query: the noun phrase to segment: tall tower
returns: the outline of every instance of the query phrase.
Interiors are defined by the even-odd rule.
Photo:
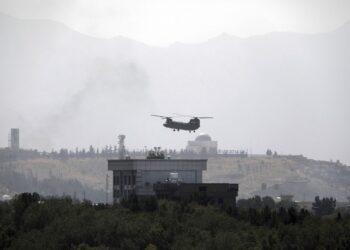
[[[9,147],[11,150],[18,151],[20,147],[19,144],[19,129],[17,128],[11,128],[10,138],[9,143]]]
[[[124,142],[126,136],[124,135],[119,135],[118,138],[118,151],[119,159],[125,159],[125,154],[126,154]]]

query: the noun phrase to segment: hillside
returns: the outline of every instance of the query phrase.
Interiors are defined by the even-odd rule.
[[[258,156],[254,156],[247,158],[209,158],[208,169],[204,176],[204,180],[210,182],[231,182],[240,184],[239,196],[244,197],[256,195],[265,196],[277,197],[281,195],[294,195],[294,199],[300,201],[312,201],[316,195],[323,197],[334,197],[341,201],[346,201],[350,194],[349,190],[350,186],[350,168],[340,163],[336,163],[312,160],[301,156],[280,156],[276,157]],[[262,190],[262,183],[266,183],[266,190]]]
[[[107,170],[105,159],[73,159],[65,161],[50,159],[35,159],[31,160],[16,161],[9,163],[0,163],[0,195],[9,194],[12,196],[17,193],[26,192],[37,192],[46,196],[57,196],[68,195],[81,200],[85,198],[97,202],[106,202],[106,196],[105,185]]]
[[[204,172],[204,182],[213,182],[239,183],[239,197],[243,198],[256,195],[277,197],[281,195],[292,194],[297,201],[312,201],[316,195],[323,197],[334,197],[339,201],[346,201],[350,194],[350,168],[340,163],[335,163],[311,160],[301,156],[280,156],[276,157],[258,156],[251,156],[246,158],[218,156],[209,158],[207,171]],[[65,194],[82,199],[84,190],[87,198],[97,202],[105,201],[105,193],[107,169],[107,158],[87,158],[85,159],[69,159],[65,161],[45,159],[38,159],[8,163],[3,163],[0,169],[1,173],[0,190],[1,194],[28,191],[37,192],[48,195],[60,195]],[[109,192],[111,201],[112,176],[109,172]],[[266,190],[261,190],[262,183],[266,183]],[[13,180],[8,182],[10,176]]]

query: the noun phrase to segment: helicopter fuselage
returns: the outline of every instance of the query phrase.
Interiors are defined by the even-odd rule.
[[[198,118],[194,118],[192,119],[188,122],[184,122],[174,121],[170,118],[167,118],[165,124],[164,122],[163,126],[174,130],[175,131],[184,130],[189,131],[193,131],[197,130],[200,126],[200,121]]]

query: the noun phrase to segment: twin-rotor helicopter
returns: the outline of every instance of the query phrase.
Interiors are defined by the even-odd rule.
[[[183,130],[191,132],[193,131],[194,133],[200,126],[200,119],[210,119],[214,117],[200,117],[183,115],[175,114],[177,116],[174,117],[178,117],[180,116],[184,117],[188,117],[192,118],[188,121],[190,122],[185,122],[175,121],[173,120],[174,116],[173,117],[167,116],[156,115],[152,114],[151,116],[159,117],[163,119],[165,119],[165,123],[162,125],[167,128],[173,129],[173,131],[178,131]]]

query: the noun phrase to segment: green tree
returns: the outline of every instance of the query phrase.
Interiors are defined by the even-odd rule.
[[[312,209],[317,216],[321,216],[331,214],[334,212],[336,205],[336,199],[335,199],[331,197],[330,198],[326,197],[321,200],[318,195],[315,197],[315,201],[316,202],[312,203]]]
[[[14,217],[16,227],[18,228],[22,222],[22,217],[26,209],[33,203],[37,203],[40,199],[40,197],[38,193],[23,193],[14,197],[13,201],[12,199],[12,204],[15,212]]]

